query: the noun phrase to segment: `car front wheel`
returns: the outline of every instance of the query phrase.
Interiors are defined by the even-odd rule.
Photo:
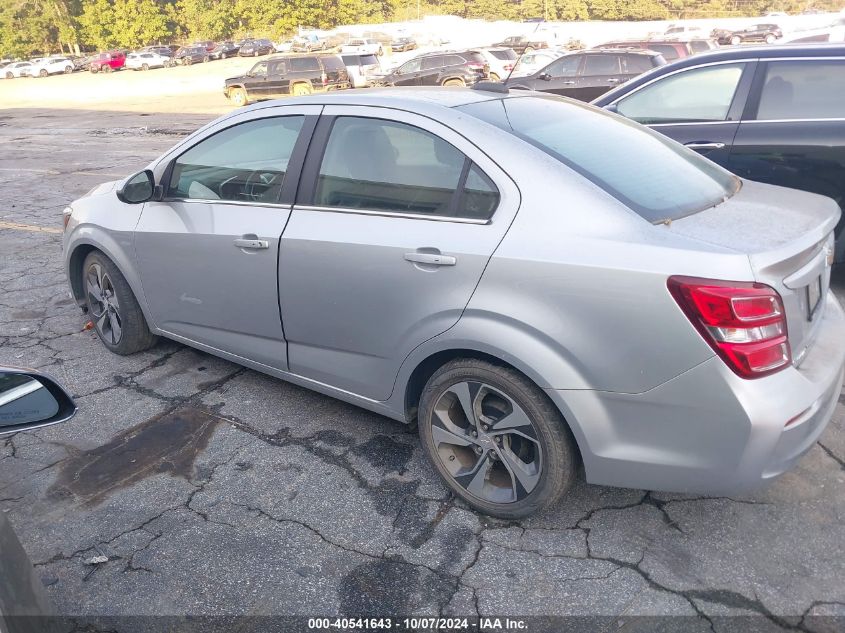
[[[93,251],[84,260],[82,286],[85,293],[88,315],[102,343],[112,352],[122,355],[129,355],[152,347],[157,339],[150,331],[139,305],[129,285],[115,264],[99,251]]]
[[[521,518],[554,503],[568,490],[575,478],[578,456],[576,445],[558,410],[543,392],[518,371],[476,359],[458,359],[443,365],[428,381],[421,397],[418,416],[420,437],[427,456],[447,485],[460,497],[475,509],[489,515],[510,519]]]
[[[731,45],[735,46],[740,45],[742,41],[741,37],[737,36],[733,36],[730,40]]]
[[[774,43],[776,39],[774,35],[772,34],[768,34],[765,38],[765,42],[768,44],[772,44]]]
[[[241,88],[235,88],[230,91],[229,96],[233,103],[234,103],[238,106],[248,105],[249,100],[247,94],[245,90]]]

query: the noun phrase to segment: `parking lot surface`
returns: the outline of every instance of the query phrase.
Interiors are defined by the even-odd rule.
[[[521,522],[501,522],[472,513],[451,497],[427,464],[414,432],[395,422],[168,341],[136,356],[120,357],[107,352],[69,297],[61,262],[61,208],[99,183],[121,177],[142,166],[212,116],[28,109],[0,111],[0,363],[33,367],[52,373],[74,395],[81,410],[71,423],[0,440],[0,509],[8,515],[59,613],[74,615],[296,614],[301,615],[601,615],[606,631],[637,629],[637,615],[693,615],[684,630],[752,630],[749,622],[723,616],[753,616],[754,630],[826,630],[808,615],[845,615],[845,410],[840,403],[827,431],[796,468],[763,491],[743,498],[697,497],[578,484],[556,508]],[[845,297],[842,272],[836,278],[838,295]],[[89,564],[95,556],[108,557],[107,563]]]

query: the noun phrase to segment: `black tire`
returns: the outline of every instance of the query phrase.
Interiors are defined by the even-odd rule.
[[[248,94],[243,88],[234,88],[229,91],[229,99],[239,107],[249,105],[250,102]]]
[[[64,69],[64,73],[67,74],[71,74],[73,71],[73,66],[66,66]]]
[[[85,294],[89,318],[96,324],[94,329],[107,349],[119,355],[128,355],[149,349],[156,343],[157,337],[151,333],[138,303],[130,287],[117,266],[100,251],[92,251],[85,259],[82,270],[82,287]],[[94,275],[96,280],[97,270],[101,272],[99,287],[101,297],[110,292],[108,300],[114,302],[115,307],[103,307],[106,303],[98,301],[95,294],[89,290],[89,276]],[[111,323],[119,323],[119,332],[116,337],[108,335],[116,333]],[[102,320],[97,318],[98,313],[105,315]]]
[[[111,73],[113,69],[112,68],[110,65],[107,64],[102,67],[102,71],[105,73]]]
[[[733,35],[730,39],[730,44],[736,46],[741,44],[743,39],[739,36]]]
[[[188,57],[184,58],[184,64],[188,66],[190,66],[192,63],[192,58]]]
[[[148,71],[150,68],[148,64],[147,63],[143,63],[141,68],[143,72],[144,71]]]
[[[465,80],[458,78],[452,78],[444,81],[442,86],[447,87],[465,87],[466,85]]]
[[[519,519],[555,503],[566,493],[576,477],[579,455],[574,439],[560,413],[548,397],[527,378],[515,370],[476,359],[456,359],[436,371],[425,386],[419,403],[418,424],[421,441],[429,460],[451,490],[473,508],[481,513],[507,519]],[[451,424],[454,411],[460,417],[464,410],[452,389],[459,389],[465,382],[468,386],[467,394],[471,394],[472,385],[480,385],[475,395],[469,395],[474,410],[483,411],[481,420],[464,426],[454,425],[455,432],[438,433],[438,437],[448,439],[435,444],[433,426],[447,429],[442,416],[447,415]],[[506,453],[511,466],[517,453],[526,455],[535,457],[530,463],[520,459],[527,467],[536,464],[537,472],[532,474],[531,490],[521,485],[524,479],[508,474],[514,471],[504,463]],[[512,499],[499,502],[483,498],[470,492],[483,468],[482,484],[491,497],[504,498],[507,488],[511,488]],[[530,424],[496,429],[497,423],[508,417],[508,410],[521,420],[527,419]],[[471,440],[467,439],[480,424],[484,431]],[[466,483],[460,484],[446,466],[457,469],[456,474]],[[464,445],[447,441],[452,437],[473,443]],[[524,434],[514,432],[515,427],[524,430]]]
[[[203,57],[203,63],[208,63],[210,61],[210,57],[207,55]]]
[[[11,72],[6,72],[5,75],[6,79],[12,79],[14,78],[14,74]]]
[[[47,77],[49,73],[48,72],[46,69],[41,69],[39,72],[39,77]]]

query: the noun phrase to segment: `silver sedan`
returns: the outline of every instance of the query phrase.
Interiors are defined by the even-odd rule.
[[[845,361],[845,316],[829,288],[833,230],[841,211],[826,197],[741,180],[679,144],[610,113],[564,99],[523,91],[487,91],[477,90],[399,89],[322,95],[240,108],[197,131],[133,177],[100,186],[65,209],[64,258],[73,296],[94,323],[104,346],[125,355],[152,347],[160,335],[410,424],[415,422],[432,465],[455,493],[479,511],[502,517],[523,517],[561,498],[582,466],[587,482],[683,492],[735,492],[764,482],[788,470],[822,433],[838,400]]]

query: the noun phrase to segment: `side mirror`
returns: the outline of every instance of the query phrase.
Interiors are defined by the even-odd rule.
[[[71,419],[77,411],[77,406],[63,388],[53,379],[37,372],[0,367],[0,436],[56,424]]]
[[[541,80],[546,81],[551,81],[552,77],[549,73],[541,73],[538,78]]]
[[[117,190],[116,194],[119,200],[125,203],[132,204],[139,204],[153,199],[157,189],[154,176],[151,170],[145,170],[136,174],[130,178]]]
[[[618,109],[617,104],[609,104],[603,107],[606,111],[614,113],[618,113]]]

